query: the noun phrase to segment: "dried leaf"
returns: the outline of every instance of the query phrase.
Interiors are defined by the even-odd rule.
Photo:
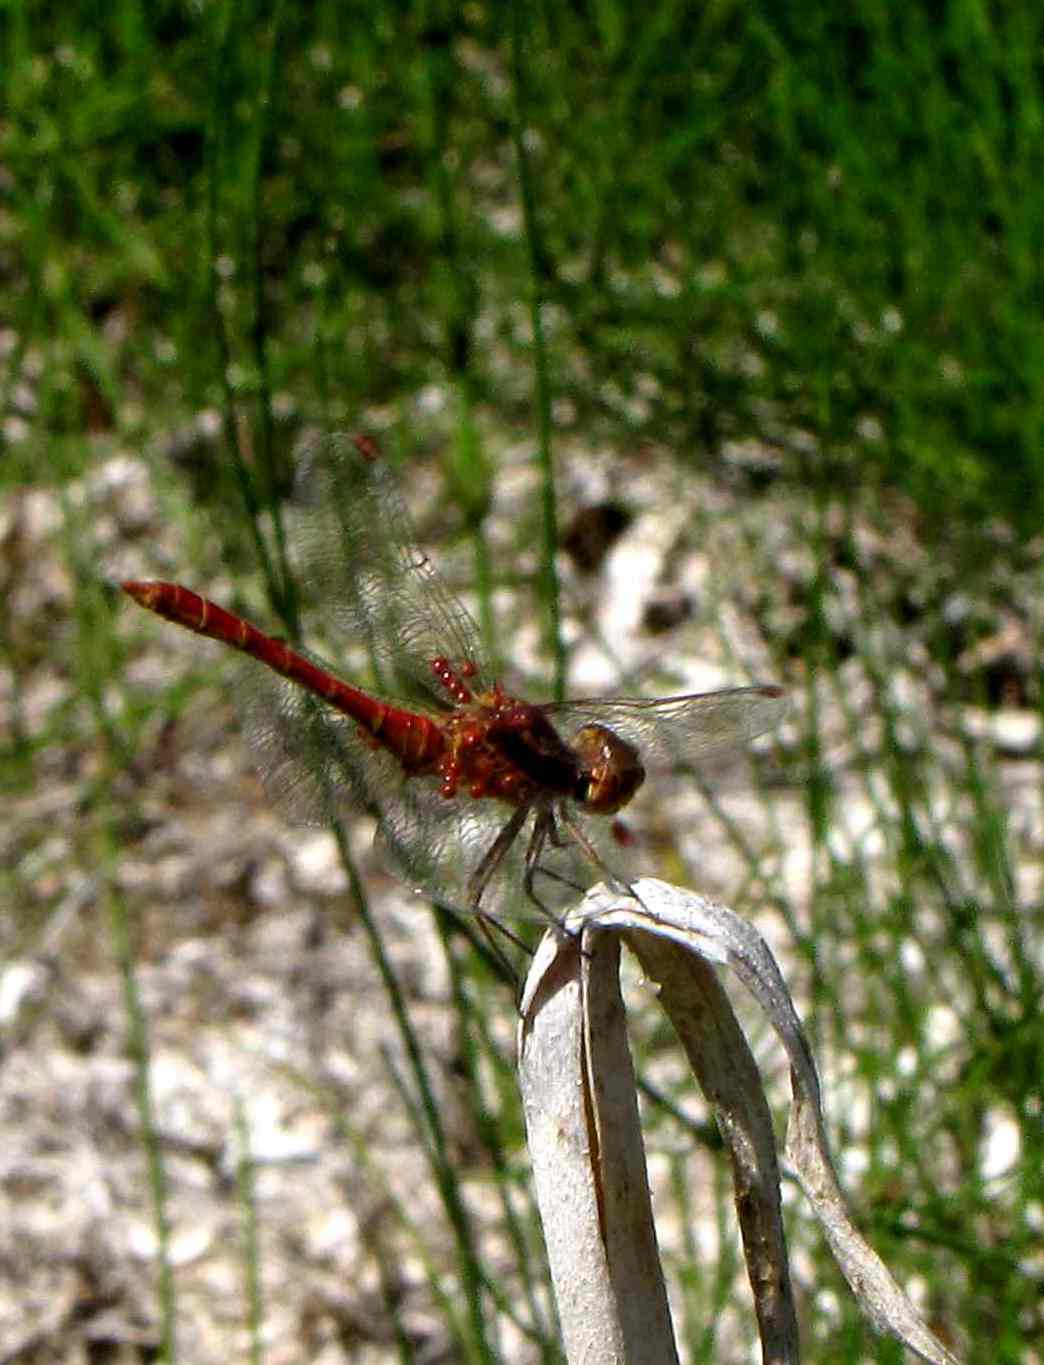
[[[574,934],[549,933],[535,958],[522,1003],[520,1066],[528,1135],[568,1359],[577,1362],[660,1362],[677,1360],[659,1265],[641,1142],[633,1068],[625,1037],[617,969],[619,936],[628,943],[653,981],[715,1113],[732,1158],[737,1204],[765,1361],[796,1362],[800,1355],[780,1203],[780,1177],[771,1120],[759,1073],[725,992],[710,964],[730,966],[764,1010],[789,1056],[794,1101],[786,1152],[859,1303],[878,1329],[891,1334],[932,1365],[957,1365],[849,1218],[828,1153],[815,1062],[780,969],[757,929],[728,908],[684,889],[648,879],[635,883],[632,896],[600,886],[591,891],[567,922]]]

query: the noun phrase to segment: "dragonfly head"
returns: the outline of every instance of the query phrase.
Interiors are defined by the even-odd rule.
[[[583,809],[596,814],[612,814],[628,803],[644,780],[645,771],[636,748],[604,725],[590,724],[579,729],[571,742],[578,759],[580,774],[576,797]]]

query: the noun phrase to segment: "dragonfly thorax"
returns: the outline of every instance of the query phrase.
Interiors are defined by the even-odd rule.
[[[576,798],[585,810],[598,814],[613,814],[628,803],[644,781],[645,771],[636,748],[609,728],[598,724],[588,724],[576,732],[571,745],[577,757],[580,773]]]

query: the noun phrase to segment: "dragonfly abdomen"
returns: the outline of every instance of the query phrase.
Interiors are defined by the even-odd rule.
[[[443,752],[445,745],[442,729],[427,716],[385,703],[349,685],[280,640],[184,586],[161,581],[123,581],[121,588],[150,611],[195,633],[224,643],[258,660],[278,674],[303,687],[358,723],[368,740],[392,753],[409,773],[429,770]]]

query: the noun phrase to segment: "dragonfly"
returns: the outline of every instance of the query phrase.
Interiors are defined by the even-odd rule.
[[[293,818],[324,824],[360,808],[377,816],[379,839],[399,875],[438,904],[502,926],[505,918],[555,917],[563,899],[588,885],[596,868],[620,883],[611,868],[611,819],[632,800],[651,768],[700,763],[708,753],[737,746],[774,727],[786,706],[782,687],[766,684],[650,700],[624,698],[532,703],[508,690],[486,660],[477,624],[423,551],[393,474],[370,437],[334,433],[316,441],[302,461],[295,494],[302,620],[320,635],[333,637],[334,661],[278,638],[186,586],[166,581],[128,579],[119,585],[136,602],[159,616],[240,652],[245,666],[236,690],[247,736],[267,789]],[[365,688],[348,681],[362,662],[372,681]]]

